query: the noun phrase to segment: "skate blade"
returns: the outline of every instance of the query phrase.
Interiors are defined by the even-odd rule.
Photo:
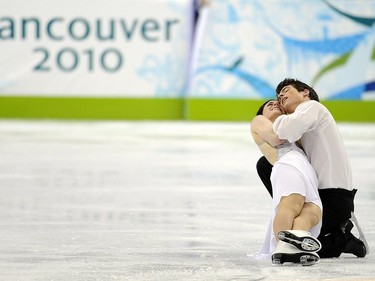
[[[355,212],[351,212],[351,218],[350,218],[356,227],[358,231],[359,237],[359,238],[364,244],[366,248],[366,254],[367,256],[370,252],[369,246],[364,234],[358,222],[354,213]]]
[[[316,256],[308,253],[298,253],[292,254],[278,253],[272,255],[272,264],[275,265],[295,265],[310,266],[315,264],[319,262],[319,257]]]
[[[319,251],[321,248],[321,244],[316,240],[310,237],[306,236],[299,237],[287,231],[279,231],[278,236],[279,240],[283,241],[292,245],[303,251],[314,252]]]

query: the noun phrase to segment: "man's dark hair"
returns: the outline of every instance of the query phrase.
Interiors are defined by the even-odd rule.
[[[258,110],[256,115],[263,115],[263,111],[265,106],[268,102],[273,101],[273,99],[269,99],[271,100],[268,100],[263,104],[261,106]]]
[[[276,91],[277,97],[280,92],[285,86],[291,85],[295,88],[300,92],[306,89],[309,91],[309,96],[310,100],[314,100],[319,102],[319,98],[318,95],[314,89],[310,86],[296,79],[290,78],[286,78],[277,85]]]

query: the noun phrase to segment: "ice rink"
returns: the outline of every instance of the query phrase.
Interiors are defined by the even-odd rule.
[[[9,281],[38,280],[67,280],[71,281],[96,280],[310,280],[375,280],[375,124],[339,124],[353,169],[354,186],[358,189],[355,213],[365,233],[372,252],[361,260],[349,254],[336,259],[324,259],[312,267],[292,266],[272,266],[271,262],[254,260],[247,256],[256,252],[263,241],[271,210],[271,200],[256,173],[255,164],[261,155],[251,137],[249,123],[167,122],[89,122],[9,121],[1,120],[0,125],[0,280]]]

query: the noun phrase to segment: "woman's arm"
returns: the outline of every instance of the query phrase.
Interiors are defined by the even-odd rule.
[[[272,126],[272,122],[262,115],[258,115],[252,120],[251,125],[251,132],[254,140],[257,145],[262,153],[266,158],[272,165],[277,161],[277,149],[273,146],[279,145],[285,141],[279,139],[273,131]]]
[[[269,163],[270,163],[273,165],[277,160],[277,152],[276,148],[272,146],[268,143],[262,139],[260,138],[261,137],[253,132],[252,131],[252,135],[254,140],[258,146],[263,155],[265,156]]]
[[[279,138],[275,133],[273,130],[273,123],[268,119],[262,115],[257,115],[259,116],[254,117],[251,123],[251,127],[252,133],[259,135],[259,137],[268,143],[273,146],[276,146],[281,144],[285,142],[284,140],[279,139]]]

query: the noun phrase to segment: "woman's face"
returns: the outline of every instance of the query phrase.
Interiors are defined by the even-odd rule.
[[[273,122],[276,118],[285,113],[284,109],[280,106],[279,102],[275,100],[276,101],[269,101],[265,106],[263,110],[263,116],[264,116]]]

